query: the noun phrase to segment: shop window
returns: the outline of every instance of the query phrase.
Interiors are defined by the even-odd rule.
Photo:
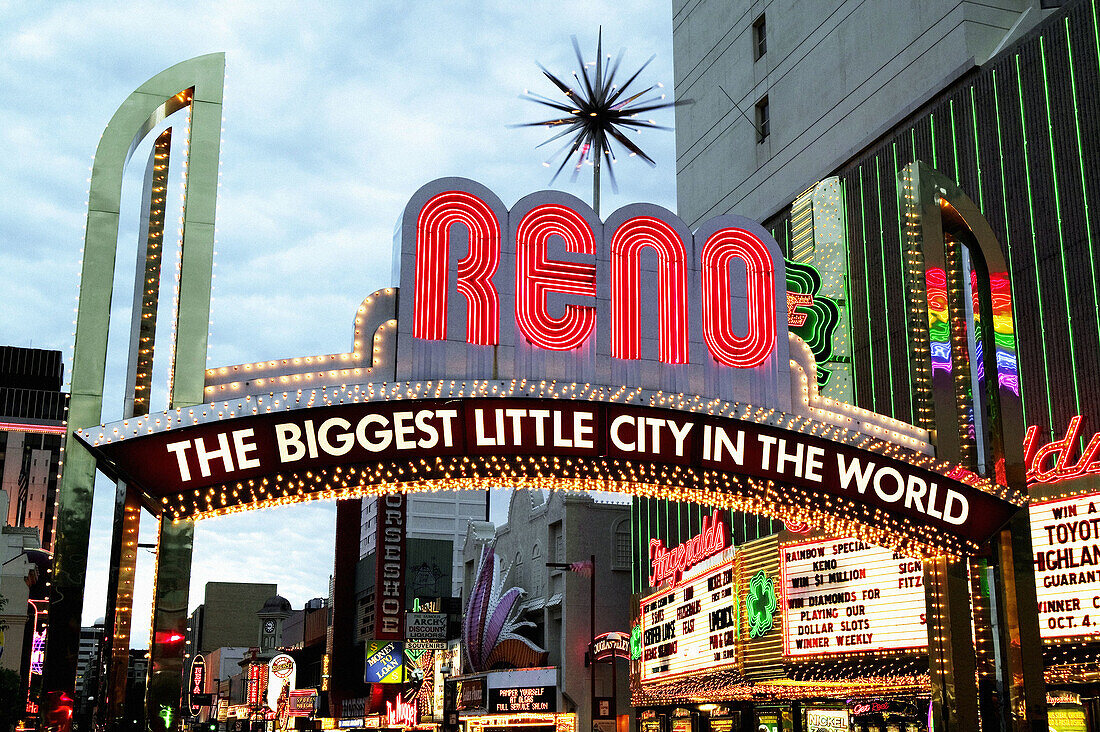
[[[565,545],[561,521],[556,521],[550,525],[550,539],[551,545],[550,549],[552,562],[564,562]]]
[[[764,96],[761,100],[757,102],[755,109],[757,140],[758,144],[763,143],[768,139],[770,132],[770,113],[768,96]]]
[[[754,60],[759,60],[766,54],[767,48],[766,20],[764,14],[761,14],[752,25],[752,35],[754,54]]]

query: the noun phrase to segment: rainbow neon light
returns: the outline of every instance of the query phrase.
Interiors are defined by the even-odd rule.
[[[948,304],[946,284],[946,271],[942,268],[929,268],[926,272],[926,281],[931,359],[933,376],[938,370],[950,374],[952,370],[950,335],[950,325],[948,321]]]
[[[1011,288],[1007,273],[998,272],[990,274],[996,360],[999,384],[1012,392],[1015,396],[1020,396],[1020,388],[1012,312],[1012,303]]]

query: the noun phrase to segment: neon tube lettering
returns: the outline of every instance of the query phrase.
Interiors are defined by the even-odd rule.
[[[702,300],[704,337],[711,354],[719,363],[736,368],[753,368],[763,363],[775,349],[776,341],[774,269],[769,251],[760,239],[746,230],[727,227],[712,234],[703,246],[701,255],[703,292]],[[746,266],[747,330],[745,336],[737,336],[733,331],[730,305],[731,301],[730,264],[733,258],[741,259]]]
[[[500,225],[494,213],[486,203],[472,194],[461,191],[450,191],[433,196],[419,212],[417,223],[416,260],[413,331],[415,337],[427,340],[445,340],[447,332],[447,301],[450,239],[452,224],[463,224],[469,233],[468,253],[457,265],[456,289],[467,299],[467,342],[477,345],[496,345],[499,341],[499,296],[491,280],[498,267],[500,252]]]
[[[623,359],[640,359],[640,295],[639,280],[640,254],[643,248],[649,247],[656,251],[659,263],[658,278],[658,357],[663,363],[679,364],[688,362],[687,282],[684,245],[680,237],[668,223],[652,217],[641,216],[628,219],[616,231],[610,244],[611,272],[611,353],[613,357]]]
[[[547,258],[547,244],[551,235],[563,238],[568,252],[595,256],[596,248],[593,232],[585,219],[569,208],[554,204],[545,204],[534,208],[524,216],[516,230],[516,316],[519,329],[532,344],[548,350],[567,351],[579,347],[588,339],[595,327],[596,314],[595,307],[567,304],[562,318],[552,318],[547,308],[547,294],[555,292],[596,298],[596,267],[591,264],[555,261]]]

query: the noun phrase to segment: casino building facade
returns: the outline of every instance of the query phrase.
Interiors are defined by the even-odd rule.
[[[719,11],[716,3],[675,3],[676,93],[697,103],[677,110],[679,204],[686,221],[731,210],[762,219],[791,260],[814,265],[841,318],[832,338],[831,373],[818,375],[822,393],[910,423],[924,425],[918,372],[964,350],[1016,343],[1031,510],[1032,546],[1050,729],[1100,729],[1100,578],[1094,517],[1100,509],[1100,275],[1096,217],[1100,92],[1096,3],[1085,1],[1049,8],[1029,3],[975,3],[943,1],[890,20],[891,32],[865,44],[834,44],[885,22],[883,5],[831,2],[810,20],[771,3],[745,3]],[[732,514],[731,541],[746,559],[766,540],[775,569],[777,641],[761,664],[760,638],[748,636],[749,575],[740,571],[741,635],[736,683],[703,691],[689,679],[710,677],[710,663],[679,685],[654,683],[642,659],[634,680],[640,723],[658,729],[725,729],[745,716],[770,729],[925,729],[931,684],[929,638],[922,624],[927,575],[911,559],[835,535],[827,526],[781,525],[760,517]],[[957,320],[974,320],[965,243],[992,235],[1008,263],[1016,333],[999,331],[994,344],[956,339]],[[704,512],[693,506],[639,498],[634,501],[637,621],[644,630],[664,589],[651,584],[654,541],[672,547],[699,532]],[[1000,729],[1005,691],[997,684],[997,609],[991,600],[990,555],[970,560],[966,579],[976,631],[974,659],[982,729]],[[923,174],[944,182],[942,230],[948,251],[943,280],[916,282],[910,267],[914,237],[927,234],[914,183]],[[981,234],[952,214],[947,182],[957,185],[989,225]],[[973,393],[960,393],[959,406],[978,435],[991,429]],[[913,287],[943,295],[942,317],[913,310]],[[922,352],[914,325],[931,316],[932,349]],[[965,462],[981,474],[998,467],[978,449]],[[892,609],[865,600],[876,592]]]

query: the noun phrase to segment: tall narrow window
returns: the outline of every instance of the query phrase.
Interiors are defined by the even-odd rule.
[[[768,97],[766,95],[758,101],[755,107],[757,142],[762,143],[768,139],[770,132],[770,114]]]
[[[752,35],[754,54],[754,60],[760,60],[765,54],[767,50],[767,45],[766,22],[765,15],[761,14],[754,22],[752,26]]]

